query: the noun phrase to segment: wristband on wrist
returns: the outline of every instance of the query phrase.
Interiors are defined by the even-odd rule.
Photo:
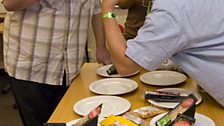
[[[108,18],[111,19],[115,19],[116,17],[116,15],[112,12],[108,12],[102,15],[103,20],[104,19]]]

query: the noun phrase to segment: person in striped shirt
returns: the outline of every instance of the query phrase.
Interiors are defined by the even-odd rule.
[[[85,55],[85,48],[87,40],[89,27],[92,24],[95,36],[96,44],[96,55],[98,63],[108,64],[111,63],[110,59],[110,55],[105,45],[104,34],[101,17],[101,0],[15,0],[3,0],[3,4],[8,11],[5,18],[4,27],[4,66],[6,71],[10,77],[11,85],[20,113],[24,126],[39,126],[46,122],[71,83],[74,78],[78,75],[83,64]]]

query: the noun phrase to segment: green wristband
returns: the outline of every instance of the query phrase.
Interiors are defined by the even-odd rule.
[[[108,18],[111,19],[115,19],[116,17],[116,15],[112,12],[108,12],[104,14],[103,14],[102,18],[104,19]]]

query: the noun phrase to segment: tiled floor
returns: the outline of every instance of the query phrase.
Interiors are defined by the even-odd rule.
[[[13,106],[15,103],[14,98],[12,92],[9,90],[10,91],[5,94],[2,94],[2,91],[0,94],[0,126],[22,126],[22,123],[18,113],[18,111],[16,108],[15,110]],[[0,76],[0,90],[1,90],[6,86],[8,86],[6,85],[10,83],[9,82],[7,76],[5,76],[5,75],[1,73]]]

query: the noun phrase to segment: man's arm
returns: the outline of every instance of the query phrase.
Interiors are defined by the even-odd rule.
[[[135,62],[125,55],[126,45],[126,41],[117,24],[116,19],[108,18],[103,19],[103,20],[105,31],[107,38],[108,45],[112,56],[113,63],[115,66],[117,70],[120,75],[125,75],[130,74],[137,71],[139,67]],[[103,5],[102,3],[103,10],[103,14],[105,14],[109,12],[113,12],[114,10],[114,5],[117,4],[118,0],[103,0]]]
[[[14,11],[22,9],[24,9],[31,6],[36,3],[40,1],[41,0],[3,0],[3,4],[6,9],[6,10],[10,11]]]
[[[103,27],[102,18],[101,19],[102,14],[100,13],[95,15],[94,14],[92,21],[92,27],[94,32],[96,44],[96,58],[98,63],[101,64],[99,63],[105,64],[109,64],[111,63],[111,59],[110,54],[107,49],[106,47],[105,36]]]

